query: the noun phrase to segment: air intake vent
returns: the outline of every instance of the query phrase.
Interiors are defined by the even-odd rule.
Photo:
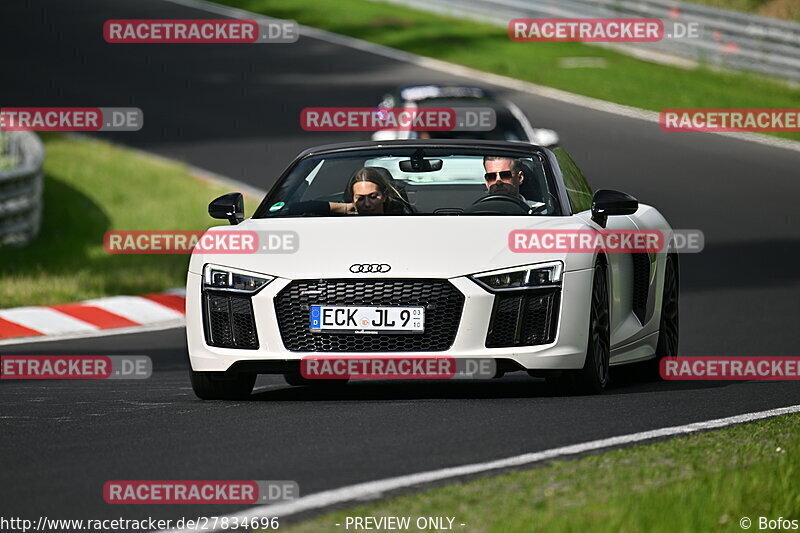
[[[539,345],[552,343],[555,339],[558,319],[558,311],[560,299],[560,289],[538,289],[502,292],[496,295],[494,308],[486,341],[486,348]]]
[[[207,344],[211,346],[246,349],[255,349],[259,347],[251,300],[246,296],[234,296],[224,293],[208,291],[203,294],[204,316],[204,327]]]

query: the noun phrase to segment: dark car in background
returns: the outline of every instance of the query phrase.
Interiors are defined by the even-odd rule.
[[[410,131],[379,131],[372,134],[372,141],[428,138],[437,139],[469,139],[525,142],[541,146],[553,146],[559,143],[559,135],[552,129],[534,128],[526,116],[514,103],[501,99],[492,91],[478,87],[470,86],[442,85],[429,84],[401,86],[384,95],[378,105],[379,108],[424,108],[428,107],[447,108],[492,108],[496,118],[495,128],[488,131]]]

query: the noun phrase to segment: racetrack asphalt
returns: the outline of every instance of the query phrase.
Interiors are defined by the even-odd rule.
[[[790,382],[645,383],[624,377],[601,397],[559,397],[543,383],[515,375],[488,383],[357,383],[336,394],[289,387],[278,377],[261,377],[252,401],[223,403],[197,401],[189,387],[184,331],[166,331],[0,347],[1,354],[147,354],[155,361],[154,377],[143,381],[1,382],[0,387],[0,516],[84,518],[161,516],[171,518],[233,512],[236,506],[114,506],[103,503],[102,484],[110,479],[293,479],[303,494],[379,478],[492,459],[622,434],[800,403],[800,387]],[[80,3],[11,1],[4,3],[0,27],[0,51],[4,75],[0,90],[1,106],[44,106],[141,107],[146,127],[138,132],[97,135],[193,164],[265,189],[298,152],[312,145],[365,138],[360,133],[308,133],[298,126],[300,109],[315,106],[370,106],[393,85],[423,82],[480,83],[309,37],[288,45],[111,45],[102,41],[102,22],[114,18],[215,18],[208,13],[156,0],[86,0]],[[519,105],[537,126],[555,129],[596,188],[619,188],[660,209],[676,229],[701,228],[706,234],[706,250],[682,257],[681,348],[682,355],[797,355],[800,344],[800,286],[799,183],[800,153],[715,135],[662,132],[658,125],[496,87]]]

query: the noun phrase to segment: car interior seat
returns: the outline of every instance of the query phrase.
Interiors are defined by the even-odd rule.
[[[546,213],[551,213],[554,209],[553,199],[550,194],[546,186],[546,178],[544,174],[544,170],[541,165],[527,160],[520,160],[522,166],[524,179],[520,185],[519,190],[520,194],[528,200],[545,203],[547,207]]]

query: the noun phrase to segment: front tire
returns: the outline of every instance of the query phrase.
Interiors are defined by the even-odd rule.
[[[660,363],[662,359],[669,357],[676,357],[678,352],[679,334],[679,284],[678,271],[676,263],[677,259],[672,256],[667,256],[665,266],[664,283],[658,341],[656,349],[656,356],[653,362],[652,372],[655,377],[660,379]]]
[[[198,398],[205,400],[244,400],[249,397],[253,389],[256,379],[256,374],[239,373],[237,374],[227,374],[224,372],[203,372],[191,371],[190,376],[193,391]]]
[[[610,376],[610,322],[607,265],[602,262],[596,265],[594,273],[587,349],[584,367],[577,374],[576,378],[577,392],[585,394],[598,394],[604,390],[608,384]]]

